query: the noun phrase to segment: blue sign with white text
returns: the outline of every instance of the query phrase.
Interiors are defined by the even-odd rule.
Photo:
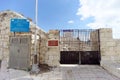
[[[10,26],[10,31],[13,32],[29,32],[30,31],[29,26],[30,25],[28,20],[26,19],[20,19],[14,18],[16,19],[11,19]]]

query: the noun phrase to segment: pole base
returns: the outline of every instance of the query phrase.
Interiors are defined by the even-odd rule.
[[[38,64],[34,64],[33,63],[32,68],[30,73],[34,74],[38,74],[40,71],[40,67],[39,69]]]

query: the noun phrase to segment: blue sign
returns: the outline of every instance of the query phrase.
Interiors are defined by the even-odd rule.
[[[73,30],[63,30],[63,32],[73,32]]]
[[[30,31],[29,26],[30,25],[28,20],[26,19],[19,19],[15,18],[17,19],[11,19],[10,27],[10,31],[13,32],[29,32]]]

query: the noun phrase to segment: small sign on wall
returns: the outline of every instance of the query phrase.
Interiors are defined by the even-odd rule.
[[[48,42],[48,46],[58,46],[58,40],[49,40]]]

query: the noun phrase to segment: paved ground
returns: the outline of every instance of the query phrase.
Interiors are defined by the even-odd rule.
[[[93,65],[85,65],[77,66],[79,65],[75,65],[71,66],[61,66],[60,68],[56,68],[54,71],[54,73],[53,71],[51,76],[51,73],[45,73],[46,77],[50,79],[48,80],[120,80],[120,79],[116,77],[113,75],[112,75],[105,70],[99,66]],[[44,75],[43,73],[42,79],[45,80],[46,80],[44,76]]]
[[[105,70],[99,66],[93,65],[70,65],[72,66],[63,65],[58,68],[54,68],[52,71],[40,74],[36,76],[35,75],[31,75],[27,72],[19,70],[9,69],[9,70],[4,67],[7,65],[3,64],[5,66],[1,68],[0,73],[0,80],[120,80],[120,79],[112,75]]]

